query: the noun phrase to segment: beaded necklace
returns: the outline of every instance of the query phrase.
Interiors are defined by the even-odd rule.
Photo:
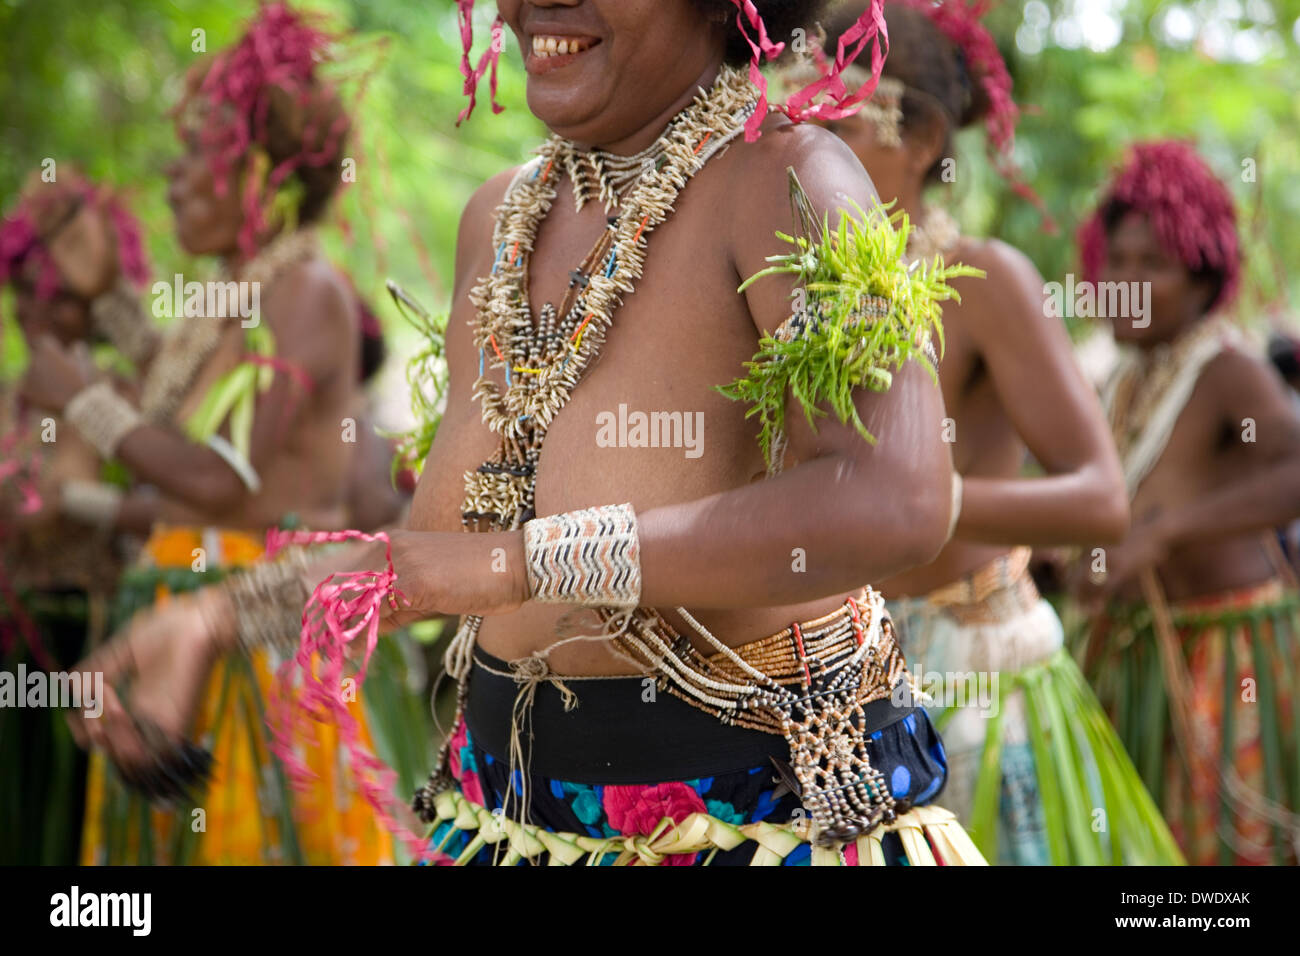
[[[723,66],[712,88],[678,114],[652,146],[621,164],[600,150],[583,150],[555,135],[538,150],[539,156],[521,169],[498,211],[494,233],[495,259],[492,271],[469,294],[476,309],[474,337],[481,364],[473,395],[482,405],[484,423],[502,439],[494,457],[466,476],[462,524],[486,529],[512,529],[532,518],[536,468],[546,431],[603,344],[622,295],[630,293],[641,274],[650,233],[671,215],[676,196],[694,174],[741,132],[758,99],[744,72]],[[558,308],[546,303],[534,324],[528,294],[529,264],[540,225],[555,198],[558,172],[569,174],[579,211],[594,192],[617,208],[590,252],[570,276],[569,286]],[[504,391],[487,373],[498,368],[504,373]]]

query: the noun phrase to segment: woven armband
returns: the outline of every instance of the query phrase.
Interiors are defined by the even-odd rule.
[[[310,596],[308,588],[301,578],[306,565],[306,555],[301,549],[291,548],[278,560],[256,565],[230,578],[225,585],[235,612],[238,645],[248,652],[261,648],[273,648],[286,658],[292,656],[297,649],[302,628],[303,610]]]
[[[90,385],[76,394],[67,404],[63,415],[105,459],[113,458],[118,446],[128,433],[144,422],[134,407],[116,392],[108,382],[101,382]]]
[[[641,577],[638,533],[635,513],[629,503],[582,510],[531,520],[524,524],[527,572],[533,600],[543,603],[559,603],[598,607],[636,607],[640,601]]]
[[[156,336],[152,326],[130,286],[124,281],[119,281],[113,288],[95,298],[91,304],[91,315],[96,329],[120,352],[138,366],[154,352]]]

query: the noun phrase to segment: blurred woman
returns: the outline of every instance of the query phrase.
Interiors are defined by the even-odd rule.
[[[1080,599],[1105,611],[1094,617],[1084,663],[1152,791],[1159,800],[1189,861],[1197,865],[1295,864],[1300,843],[1300,738],[1295,721],[1300,670],[1300,588],[1278,544],[1276,529],[1300,519],[1300,407],[1273,366],[1225,317],[1240,284],[1241,255],[1235,207],[1229,190],[1188,142],[1160,141],[1133,144],[1078,236],[1086,280],[1147,289],[1149,309],[1140,322],[1122,315],[1108,317],[1123,353],[1102,394],[1121,459],[1135,523],[1127,538],[1096,563],[1079,568]]]
[[[150,522],[153,508],[147,496],[126,494],[122,477],[108,474],[95,451],[63,419],[30,409],[13,388],[0,386],[0,643],[7,672],[57,670],[80,658],[87,643],[105,633],[110,596],[123,564],[122,526]],[[129,324],[117,323],[106,299],[82,296],[61,279],[60,263],[77,267],[79,248],[95,246],[128,288],[143,282],[146,272],[139,230],[120,196],[87,180],[63,163],[52,182],[33,174],[0,226],[0,285],[12,288],[18,326],[29,354],[48,347],[74,350],[80,362],[89,364],[86,342],[107,340],[129,357],[152,347],[149,326],[141,317]],[[69,864],[75,862],[86,763],[53,709],[15,709],[10,700],[0,710],[0,859],[7,863]],[[18,693],[27,693],[25,682],[18,680]],[[93,699],[81,702],[93,712]]]
[[[953,445],[958,511],[951,539],[933,562],[880,582],[923,690],[931,695],[951,763],[945,796],[990,861],[1019,864],[1153,863],[1178,861],[1177,848],[1066,651],[1056,612],[1039,595],[1028,572],[1029,546],[1117,541],[1128,522],[1121,473],[1097,400],[1076,366],[1064,327],[1045,307],[1043,279],[1025,254],[998,240],[964,236],[943,206],[925,201],[928,188],[955,181],[954,132],[983,120],[994,162],[1028,196],[1009,158],[1017,116],[1005,63],[978,18],[982,5],[895,2],[885,6],[891,49],[873,99],[855,116],[828,124],[858,154],[884,201],[916,225],[907,250],[913,259],[939,255],[981,269],[987,278],[955,280],[961,299],[944,307],[945,348],[938,370],[948,417],[932,424]],[[864,3],[849,3],[828,26],[828,50],[862,11]],[[1042,476],[1023,475],[1027,450],[1043,468]]]
[[[357,402],[360,334],[357,304],[347,281],[321,254],[315,230],[341,180],[339,171],[350,122],[336,91],[318,70],[333,39],[278,2],[263,7],[238,43],[192,71],[176,118],[182,152],[166,168],[178,242],[189,254],[220,259],[224,281],[204,284],[161,281],[153,286],[155,312],[173,311],[177,320],[148,363],[136,403],[104,384],[89,382],[66,353],[51,348],[36,355],[24,386],[30,401],[63,414],[106,459],[117,459],[161,494],[160,518],[146,547],[149,562],[125,581],[118,608],[122,618],[164,593],[198,588],[261,557],[268,527],[343,528],[355,448],[345,432]],[[86,817],[85,862],[250,863],[264,862],[375,863],[391,861],[391,840],[378,829],[346,780],[336,738],[322,731],[306,758],[318,776],[314,788],[292,795],[269,748],[263,705],[276,661],[263,654],[216,668],[195,727],[216,758],[211,784],[173,815],[154,810],[150,826],[103,762],[94,763]],[[156,794],[158,781],[136,779],[135,787]],[[365,734],[362,707],[349,699]]]

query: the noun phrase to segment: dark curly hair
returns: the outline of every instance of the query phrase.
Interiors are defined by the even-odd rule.
[[[784,42],[788,45],[795,28],[804,28],[811,36],[816,19],[828,5],[831,0],[752,0],[763,20],[769,37],[775,42]],[[723,22],[727,23],[725,62],[734,65],[742,65],[751,61],[752,51],[736,24],[738,10],[731,0],[694,0],[695,5],[709,22]]]
[[[939,183],[942,170],[942,157],[952,156],[952,132],[982,120],[990,105],[982,84],[974,82],[961,53],[922,12],[888,3],[885,9],[890,49],[881,75],[896,78],[907,87],[900,105],[904,131],[915,130],[941,118],[947,128],[943,151],[926,174],[926,183]],[[833,50],[837,39],[850,28],[866,7],[861,1],[839,6],[827,25],[827,48]]]

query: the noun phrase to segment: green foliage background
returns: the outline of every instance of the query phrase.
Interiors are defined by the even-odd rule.
[[[1055,237],[1042,233],[1035,210],[1011,194],[986,163],[979,130],[959,137],[958,175],[949,199],[967,230],[1004,238],[1026,251],[1049,280],[1075,267],[1072,233],[1109,169],[1133,139],[1172,135],[1194,137],[1239,198],[1249,252],[1247,292],[1240,308],[1248,315],[1289,312],[1300,271],[1300,97],[1299,0],[1188,0],[1183,6],[1199,29],[1270,29],[1280,40],[1271,55],[1252,63],[1229,62],[1208,56],[1202,43],[1167,43],[1158,25],[1173,5],[1162,0],[1052,0],[1046,3],[1001,3],[990,21],[1015,77],[1017,97],[1027,109],[1018,140],[1018,158],[1064,230]],[[499,96],[507,112],[493,117],[482,98],[474,117],[457,129],[454,122],[462,104],[458,37],[452,0],[301,0],[356,33],[349,45],[361,64],[375,65],[360,111],[356,183],[345,191],[337,209],[353,240],[334,229],[328,243],[398,337],[395,352],[415,346],[383,294],[383,278],[394,275],[431,308],[444,308],[449,294],[458,217],[471,190],[492,174],[523,159],[544,132],[526,110],[517,45],[508,35]],[[0,0],[0,204],[7,207],[15,191],[45,157],[77,164],[93,176],[127,186],[146,229],[155,270],[164,277],[189,268],[173,242],[161,169],[176,147],[167,111],[175,101],[182,72],[193,62],[192,31],[203,29],[208,52],[232,42],[256,5],[249,0]],[[1104,52],[1069,47],[1054,33],[1062,19],[1085,17],[1098,7],[1112,11],[1123,23],[1122,40]],[[24,358],[11,321],[6,323],[0,371],[12,375]],[[485,45],[493,3],[479,3],[476,49]],[[1033,27],[1045,41],[1040,52],[1027,53],[1016,40]],[[1255,183],[1243,182],[1244,160],[1254,160]]]

